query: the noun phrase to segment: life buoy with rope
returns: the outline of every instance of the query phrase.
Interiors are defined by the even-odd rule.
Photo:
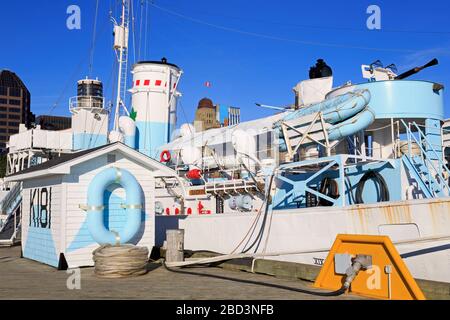
[[[170,162],[171,158],[171,155],[169,151],[168,150],[164,150],[161,154],[160,158],[160,162],[162,163],[166,163]]]
[[[144,201],[140,184],[132,174],[126,169],[113,168],[106,169],[95,176],[92,180],[88,187],[87,196],[87,205],[82,207],[87,213],[87,227],[93,239],[100,245],[108,244],[113,245],[118,245],[127,243],[133,239],[138,233],[142,223],[142,205]],[[125,210],[127,218],[126,223],[120,231],[109,230],[104,223],[104,211],[106,205],[104,201],[104,194],[108,187],[114,184],[118,184],[125,189],[126,194],[126,198],[125,202],[122,206]]]

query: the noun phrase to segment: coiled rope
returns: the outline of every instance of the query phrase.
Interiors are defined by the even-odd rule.
[[[147,268],[149,253],[148,247],[140,247],[132,245],[121,245],[117,246],[107,245],[102,245],[93,252],[93,257],[95,265],[95,274],[100,277],[107,278],[118,278],[133,277],[143,275],[147,273]]]

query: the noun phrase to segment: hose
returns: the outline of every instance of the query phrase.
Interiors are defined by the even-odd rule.
[[[320,193],[325,195],[333,199],[335,199],[339,198],[339,190],[337,182],[333,179],[326,177],[321,181],[320,188]],[[333,203],[325,199],[321,198],[319,198],[318,206],[333,206]]]
[[[256,247],[254,251],[256,253],[263,238],[267,220],[269,213],[270,203],[271,205],[272,200],[270,196],[270,191],[272,187],[275,176],[275,172],[271,175],[267,189],[265,204],[265,208],[262,223],[259,232],[256,237],[254,241],[251,243],[249,247],[243,249],[241,253],[248,253],[256,244]],[[247,242],[246,245],[247,247],[249,240],[250,242],[250,237]]]
[[[171,268],[166,265],[166,261],[164,259],[162,263],[164,268],[170,272],[182,274],[192,275],[205,277],[218,279],[231,281],[248,284],[251,284],[268,287],[291,291],[301,293],[313,295],[326,297],[335,296],[339,296],[345,293],[348,287],[343,286],[339,289],[335,291],[327,292],[314,291],[310,290],[296,288],[275,284],[257,281],[251,280],[246,280],[233,278],[222,276],[202,273],[198,273],[187,271],[176,270]]]
[[[307,254],[323,252],[328,252],[330,249],[323,248],[321,249],[308,250],[298,251],[274,252],[255,253],[251,254],[245,253],[235,254],[221,255],[212,257],[196,259],[191,261],[171,262],[167,263],[169,267],[183,267],[203,265],[208,264],[212,264],[220,262],[223,262],[235,259],[253,258],[253,259],[278,256],[290,255]],[[193,251],[196,253],[208,252],[206,251]]]
[[[386,182],[380,173],[377,172],[372,170],[369,170],[369,171],[365,173],[359,182],[358,181],[355,197],[355,203],[358,204],[363,204],[364,202],[362,198],[362,195],[364,190],[365,184],[369,179],[373,179],[377,181],[380,187],[380,195],[381,197],[380,202],[384,202],[389,201],[390,197],[388,188]]]
[[[107,244],[109,245],[104,245],[96,249],[93,253],[93,257],[95,264],[95,268],[94,270],[96,275],[103,278],[121,278],[139,276],[147,273],[147,268],[149,252],[148,247],[140,247],[132,245],[124,245],[114,246]]]

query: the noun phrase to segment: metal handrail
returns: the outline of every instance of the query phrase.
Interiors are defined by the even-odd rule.
[[[2,212],[8,215],[7,209],[9,209],[10,205],[10,203],[16,199],[20,194],[22,189],[20,181],[19,183],[15,183],[3,200],[1,201],[0,208],[1,212]]]
[[[421,131],[416,123],[417,122],[413,122],[413,125],[417,128],[420,135],[426,143],[427,143],[431,150],[434,154],[439,163],[449,175],[450,177],[450,171],[445,164],[441,161],[440,157],[437,153],[433,147],[433,145],[429,142],[427,138],[422,131]]]
[[[74,96],[69,99],[69,109],[71,110],[79,108],[89,108],[104,109],[105,107],[105,101],[104,97],[86,96]]]
[[[405,123],[402,118],[401,121],[407,131],[408,137],[408,152],[410,157],[412,156],[411,147],[411,137],[413,138],[419,148],[421,152],[421,157],[424,163],[429,163],[436,173],[439,175],[441,182],[436,181],[436,180],[430,172],[428,168],[428,179],[432,181],[436,184],[442,189],[442,183],[450,193],[450,187],[446,182],[445,184],[445,179],[438,169],[436,168],[431,160],[424,156],[426,152],[423,148],[422,143],[414,136],[410,127]],[[440,160],[438,155],[421,130],[417,126],[415,122],[413,123],[418,131],[420,137],[423,137],[424,141],[425,141],[436,156],[439,164],[443,165],[446,171],[450,176],[450,172]],[[430,190],[434,195],[434,191]]]

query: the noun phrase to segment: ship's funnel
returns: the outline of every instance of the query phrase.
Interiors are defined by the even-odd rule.
[[[157,152],[158,148],[163,145],[169,143],[173,132],[176,127],[177,100],[181,94],[177,90],[178,85],[182,72],[178,66],[168,63],[165,58],[161,61],[145,61],[137,63],[133,68],[132,72],[133,76],[132,101],[132,114],[135,118],[137,131],[137,148],[143,153],[154,158],[159,159]]]

